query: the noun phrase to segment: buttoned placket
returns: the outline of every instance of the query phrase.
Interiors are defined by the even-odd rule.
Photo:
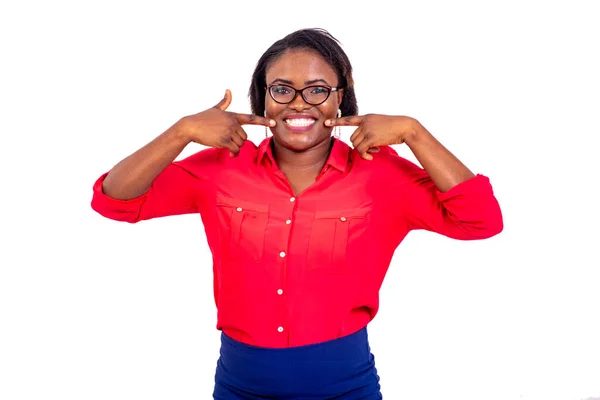
[[[281,272],[280,275],[281,278],[280,285],[276,290],[276,296],[278,296],[281,305],[280,309],[283,315],[285,308],[284,303],[285,299],[284,294],[285,293],[284,288],[285,277],[287,272],[286,270],[288,254],[288,246],[292,225],[292,218],[296,204],[296,196],[290,196],[287,209],[288,216],[284,223],[286,227],[286,235],[282,235],[281,248],[279,255]],[[283,320],[276,330],[280,333],[287,332]]]
[[[285,281],[288,253],[288,245],[292,227],[293,225],[293,215],[297,205],[297,198],[293,193],[293,189],[290,184],[285,175],[282,171],[278,169],[274,161],[270,156],[265,166],[278,178],[280,184],[283,184],[289,192],[291,194],[289,198],[288,216],[284,223],[287,226],[286,235],[282,235],[281,249],[279,253],[280,279],[281,277],[279,286],[276,290],[276,296],[279,297],[280,303],[281,316],[283,316],[286,308],[284,303],[285,299],[284,293],[285,293],[284,287]],[[315,180],[319,181],[330,169],[329,165],[326,164]],[[276,329],[280,333],[287,332],[284,321],[282,321]]]

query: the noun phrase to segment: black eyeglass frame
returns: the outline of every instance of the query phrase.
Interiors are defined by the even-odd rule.
[[[288,104],[294,101],[299,93],[300,93],[304,101],[308,104],[312,105],[317,106],[324,103],[330,97],[331,93],[343,88],[344,87],[333,87],[326,85],[313,85],[307,86],[301,89],[297,89],[291,86],[284,84],[276,83],[267,86],[266,90],[274,101],[279,104]],[[304,94],[304,90],[312,88],[324,88],[328,89],[328,93],[326,98],[322,101],[318,103],[309,102],[306,98]],[[290,101],[283,102],[276,100],[271,92],[271,88],[275,86],[280,86],[291,89],[294,93]]]

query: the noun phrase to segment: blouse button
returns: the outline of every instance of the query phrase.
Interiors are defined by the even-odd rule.
[[[341,217],[340,219],[343,223],[344,221],[345,223],[346,219],[345,217]]]
[[[290,200],[290,202],[294,202],[295,201],[295,197],[291,197]]]
[[[282,251],[283,252],[279,252],[281,253],[279,254],[281,258],[284,258],[286,254],[286,253]]]
[[[284,328],[283,330],[283,327],[279,326],[281,327],[278,327],[277,331],[278,329],[278,333],[279,331],[280,333],[283,332]]]
[[[283,294],[283,290],[282,289],[278,289],[277,292],[280,296],[281,295]]]
[[[291,220],[287,220],[286,223],[286,224],[290,225],[288,224],[291,224],[292,221]]]
[[[235,209],[237,210],[236,211],[240,212],[243,210],[241,209],[243,208],[239,207]]]

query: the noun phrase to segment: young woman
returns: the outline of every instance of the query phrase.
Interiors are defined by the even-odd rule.
[[[378,293],[395,249],[411,230],[424,229],[460,240],[486,239],[503,230],[502,213],[487,176],[473,173],[416,120],[410,117],[369,114],[359,117],[354,90],[351,63],[335,38],[322,29],[299,30],[274,43],[258,61],[249,90],[252,116],[226,111],[232,99],[229,90],[217,105],[197,114],[183,117],[165,132],[102,175],[94,185],[92,208],[105,217],[130,223],[171,215],[198,213],[202,219],[213,258],[214,292],[218,315],[217,328],[222,331],[222,345],[215,378],[214,399],[381,399],[379,380],[365,329],[379,309]],[[265,125],[273,133],[257,146],[247,140],[243,124]],[[331,134],[338,125],[352,125],[357,127],[351,138],[352,148]],[[418,166],[399,156],[389,145],[407,144],[422,166]],[[179,161],[174,160],[191,141],[210,147]]]

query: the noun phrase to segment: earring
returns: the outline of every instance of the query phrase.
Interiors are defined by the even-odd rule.
[[[265,138],[268,138],[268,128],[269,127],[265,126]],[[264,116],[266,119],[266,109],[264,112]]]
[[[337,140],[338,139],[341,137],[341,127],[338,125],[334,127],[334,136]],[[339,108],[337,112],[337,117],[338,119],[341,118],[341,111]]]

